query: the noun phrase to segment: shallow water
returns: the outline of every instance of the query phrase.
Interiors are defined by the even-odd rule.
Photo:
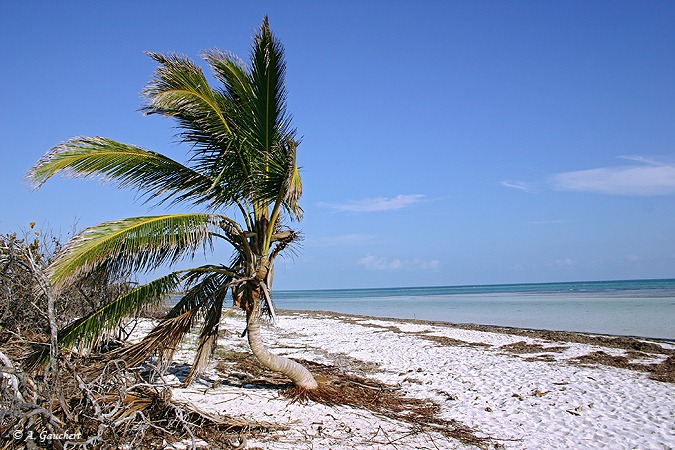
[[[476,286],[340,290],[276,291],[274,295],[276,306],[283,309],[318,310],[382,317],[403,318],[539,329],[566,331],[574,331],[675,340],[675,280],[639,280],[625,281]]]

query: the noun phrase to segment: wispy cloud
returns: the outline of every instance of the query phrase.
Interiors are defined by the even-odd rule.
[[[358,264],[364,267],[369,270],[396,270],[401,268],[402,264],[401,260],[397,258],[392,260],[382,257],[378,257],[371,254],[359,259]]]
[[[538,183],[507,180],[499,182],[502,186],[530,193],[538,192],[537,184],[542,188],[563,191],[586,192],[613,195],[675,195],[675,164],[637,155],[619,156],[618,158],[634,163],[629,165],[619,165],[557,173]]]
[[[570,258],[566,258],[561,260],[556,260],[555,265],[559,267],[569,267],[574,266],[578,263]]]
[[[675,195],[675,165],[639,156],[624,156],[620,158],[640,164],[621,166],[613,166],[584,170],[565,172],[553,175],[550,180],[552,188],[563,191],[574,191],[589,192],[616,195]]]
[[[323,203],[320,205],[328,207],[341,212],[361,212],[365,213],[387,211],[401,209],[423,201],[426,196],[422,194],[400,194],[392,198],[382,197],[370,198],[351,201],[339,204],[331,204]]]
[[[570,258],[565,258],[561,259],[557,259],[553,261],[544,263],[544,267],[550,268],[554,268],[563,269],[578,266],[579,263],[577,261]]]
[[[520,182],[518,181],[504,180],[499,183],[505,187],[523,191],[524,192],[532,193],[536,191],[532,183]]]
[[[369,254],[358,260],[358,264],[369,270],[391,270],[410,269],[428,271],[434,271],[439,269],[441,263],[437,260],[424,260],[418,259],[406,260],[402,260],[398,258],[391,259],[370,254]]]

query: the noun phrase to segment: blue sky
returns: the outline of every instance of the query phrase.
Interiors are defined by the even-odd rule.
[[[34,221],[67,237],[74,223],[80,228],[113,219],[166,211],[162,208],[152,210],[132,193],[93,181],[54,179],[35,192],[21,180],[26,172],[50,147],[76,135],[99,135],[149,148],[185,161],[185,148],[175,143],[171,120],[139,114],[140,92],[155,67],[143,51],[180,52],[198,60],[200,50],[216,47],[247,57],[252,35],[265,13],[287,51],[288,106],[302,139],[298,161],[303,168],[305,220],[298,225],[306,237],[298,254],[277,264],[276,289],[340,288],[478,284],[674,277],[675,260],[675,3],[669,1],[519,2],[447,1],[389,1],[128,2],[3,2],[0,8],[0,77],[1,189],[0,232],[16,230]],[[226,258],[225,249],[217,249],[215,258]]]

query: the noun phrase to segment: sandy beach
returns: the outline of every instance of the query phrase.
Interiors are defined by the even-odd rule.
[[[172,397],[206,412],[250,421],[252,431],[245,436],[247,448],[278,449],[431,449],[495,448],[516,449],[667,449],[675,447],[675,387],[673,383],[675,344],[626,338],[454,325],[444,323],[383,319],[330,313],[285,311],[279,315],[276,326],[264,328],[264,339],[273,351],[305,362],[322,382],[338,384],[341,377],[361,386],[364,396],[372,394],[372,402],[360,406],[291,403],[282,393],[289,386],[282,378],[258,368],[240,334],[244,327],[243,317],[228,315],[224,320],[218,349],[207,372],[189,387],[179,387],[179,381],[188,371],[194,342],[186,342],[177,354],[166,380],[176,385]],[[386,409],[387,403],[377,405],[378,397],[403,399],[396,411]],[[457,438],[457,431],[468,434],[470,438]],[[197,440],[197,444],[208,449],[209,443]]]

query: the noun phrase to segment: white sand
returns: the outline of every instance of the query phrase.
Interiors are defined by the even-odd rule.
[[[442,418],[456,420],[476,430],[480,436],[488,436],[507,449],[675,449],[675,385],[649,379],[646,373],[604,366],[584,366],[570,363],[569,359],[600,350],[612,355],[624,355],[624,350],[581,344],[554,342],[506,334],[462,329],[445,326],[385,320],[311,314],[289,315],[280,315],[277,327],[264,329],[263,335],[270,348],[277,353],[296,358],[337,365],[345,361],[360,375],[399,387],[404,395],[433,401],[440,405]],[[446,449],[473,448],[431,430],[417,432],[408,424],[349,407],[330,407],[315,403],[291,404],[276,391],[252,386],[219,385],[215,359],[210,370],[188,388],[175,388],[174,399],[191,402],[204,411],[286,426],[286,430],[274,431],[265,440],[249,438],[247,446],[268,449]],[[544,352],[550,360],[525,361],[537,353],[513,354],[499,347],[517,342],[567,348],[562,351]],[[218,342],[226,350],[247,351],[246,341],[238,336],[244,327],[243,318],[230,316],[224,320],[223,327],[236,332]],[[440,336],[470,343],[483,343],[487,346],[450,345],[424,336]],[[190,363],[188,344],[185,350],[177,353],[176,362]],[[655,355],[642,363],[654,363],[666,357]]]

